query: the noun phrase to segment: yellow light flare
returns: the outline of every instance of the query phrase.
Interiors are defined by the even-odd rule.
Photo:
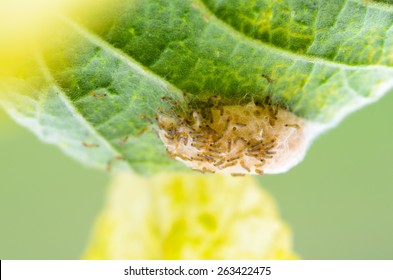
[[[47,54],[54,51],[53,55],[55,55],[57,47],[55,43],[58,39],[57,35],[64,36],[63,32],[67,32],[61,19],[69,17],[73,21],[72,17],[83,18],[88,18],[102,12],[98,8],[106,7],[108,0],[101,0],[97,1],[87,0],[82,1],[74,0],[0,0],[0,81],[5,78],[14,77],[25,77],[30,75],[31,69],[37,69],[36,62],[37,55]],[[99,10],[96,14],[93,12]]]
[[[15,48],[24,48],[21,44],[32,38],[34,36],[36,36],[39,31],[49,27],[50,19],[59,9],[62,9],[67,1],[63,0],[0,0],[0,38],[2,42],[2,48],[6,46]]]
[[[86,0],[82,1],[74,0],[0,0],[0,77],[3,69],[8,70],[16,65],[23,66],[32,56],[37,47],[45,52],[52,47],[52,43],[56,41],[56,35],[60,32],[65,32],[63,19],[67,18],[71,21],[78,19],[87,20],[97,18],[95,21],[100,26],[109,19],[111,12],[116,11],[116,4],[121,2],[117,0]]]
[[[33,54],[33,50],[41,35],[48,30],[53,30],[55,27],[53,15],[54,16],[68,4],[66,0],[0,0],[0,77],[2,73],[16,72],[13,70],[28,64]]]

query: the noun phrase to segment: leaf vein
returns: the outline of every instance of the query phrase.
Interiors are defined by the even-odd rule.
[[[329,66],[331,67],[352,70],[369,70],[375,69],[383,70],[383,69],[391,71],[393,68],[392,66],[385,65],[371,64],[367,65],[363,64],[358,65],[346,64],[341,62],[333,61],[311,55],[307,55],[295,53],[289,51],[276,46],[251,37],[247,35],[242,33],[235,28],[231,25],[221,19],[205,4],[204,0],[195,0],[195,2],[199,4],[194,7],[200,10],[201,13],[206,15],[214,20],[224,28],[236,36],[241,38],[246,41],[260,48],[261,47],[271,50],[277,53],[292,59],[293,61],[300,60],[306,62]],[[358,3],[357,0],[348,0],[349,1]]]

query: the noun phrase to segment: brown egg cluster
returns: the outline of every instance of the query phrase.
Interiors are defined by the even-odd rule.
[[[168,154],[173,158],[179,160],[195,170],[206,172],[230,174],[234,175],[274,173],[284,172],[296,164],[303,158],[306,148],[304,132],[305,123],[302,119],[277,106],[267,105],[257,105],[253,103],[242,106],[238,105],[228,106],[214,106],[197,110],[192,110],[185,118],[175,114],[174,116],[162,113],[157,118],[159,129],[158,134],[166,146]]]

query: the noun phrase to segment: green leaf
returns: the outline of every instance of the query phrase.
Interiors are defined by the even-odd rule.
[[[184,103],[184,93],[195,105],[214,95],[221,95],[223,105],[246,104],[251,101],[263,101],[266,96],[271,96],[273,103],[286,107],[293,113],[325,128],[333,126],[350,112],[376,100],[393,88],[393,8],[390,1],[373,1],[353,0],[341,1],[291,0],[273,1],[255,0],[249,1],[185,0],[101,1],[94,2],[96,9],[90,8],[90,14],[81,16],[76,7],[55,15],[51,24],[56,27],[45,32],[30,55],[23,56],[23,63],[2,70],[0,84],[1,104],[18,122],[30,129],[46,142],[57,144],[67,153],[89,165],[105,168],[133,169],[139,172],[152,173],[165,169],[177,169],[182,167],[166,155],[164,146],[156,135],[155,126],[140,117],[142,113],[152,120],[159,109],[169,110],[170,105],[159,98],[167,96]],[[149,128],[146,133],[141,134],[145,127]]]

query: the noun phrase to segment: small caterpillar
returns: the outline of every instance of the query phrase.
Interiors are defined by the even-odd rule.
[[[82,145],[87,148],[96,148],[101,146],[98,144],[92,143],[82,142]]]
[[[101,99],[107,96],[107,94],[105,93],[96,93],[93,91],[89,93],[89,96],[91,96],[97,99]]]
[[[129,138],[129,136],[124,136],[123,139],[122,137],[118,143],[120,145],[124,145],[127,141]]]

